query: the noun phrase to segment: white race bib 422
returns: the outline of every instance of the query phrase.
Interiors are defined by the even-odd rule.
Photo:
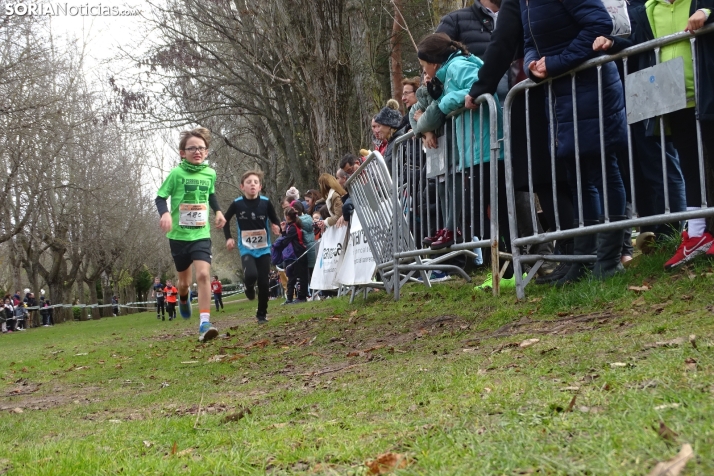
[[[241,239],[243,246],[249,249],[255,250],[269,247],[268,246],[267,237],[267,232],[264,228],[259,230],[241,230]]]

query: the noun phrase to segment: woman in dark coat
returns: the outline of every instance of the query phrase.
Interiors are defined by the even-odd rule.
[[[604,131],[600,132],[598,100],[598,73],[595,67],[576,74],[576,84],[578,144],[582,184],[583,220],[586,226],[603,221],[604,209],[603,181],[601,165],[601,136],[604,141],[609,221],[625,220],[625,192],[617,162],[617,153],[623,151],[627,143],[626,119],[623,88],[615,63],[602,65],[602,102]],[[568,72],[582,63],[600,54],[591,49],[595,38],[612,33],[612,21],[601,0],[520,0],[525,46],[524,68],[535,81],[558,76]],[[565,162],[572,191],[577,195],[576,156],[571,75],[553,81],[552,86],[557,158]],[[624,271],[620,262],[623,234],[622,230],[575,238],[574,255],[598,254],[593,273],[599,279]],[[571,266],[569,273],[557,284],[575,281],[583,277],[587,269],[585,265]]]

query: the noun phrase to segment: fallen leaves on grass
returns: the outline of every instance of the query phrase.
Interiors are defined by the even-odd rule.
[[[147,440],[143,440],[143,443],[146,448],[149,448],[153,446],[153,443]]]
[[[352,357],[363,356],[373,351],[381,349],[385,347],[384,345],[379,345],[363,350],[358,350],[347,353],[347,357]]]
[[[540,339],[534,338],[530,339],[527,339],[521,342],[519,345],[520,348],[526,348],[532,346],[537,343],[540,342]]]
[[[252,343],[245,346],[245,349],[249,349],[257,347],[262,349],[266,347],[269,343],[268,339],[264,339]]]
[[[685,339],[683,337],[679,337],[674,339],[666,341],[660,341],[650,344],[644,346],[645,349],[663,347],[677,347],[685,343]]]
[[[409,463],[409,458],[405,455],[391,452],[380,455],[376,459],[365,463],[368,469],[368,474],[373,475],[382,475],[387,474],[397,469],[402,469],[407,467]]]
[[[614,362],[615,363],[610,363],[610,367],[613,368],[621,368],[632,367],[636,366],[632,363]]]
[[[697,362],[695,359],[691,358],[687,358],[685,361],[685,370],[688,371],[696,371],[697,369]]]
[[[224,417],[221,421],[223,424],[237,421],[252,413],[250,409],[248,408],[244,408],[246,409],[241,409],[240,411],[230,414]]]
[[[628,290],[636,292],[643,292],[648,291],[652,288],[646,284],[641,285],[643,286],[628,286]]]
[[[659,422],[659,427],[657,430],[658,435],[667,441],[674,442],[677,440],[678,434],[666,426],[666,424],[662,421]]]
[[[572,411],[576,401],[577,395],[577,394],[573,396],[568,406],[565,411],[566,412],[570,412]]]
[[[678,454],[671,460],[664,462],[659,462],[655,467],[647,476],[678,476],[684,468],[689,460],[695,455],[690,444],[684,444]]]
[[[654,410],[662,410],[672,408],[677,408],[681,405],[678,403],[670,403],[672,404],[667,404],[659,405],[654,407]]]

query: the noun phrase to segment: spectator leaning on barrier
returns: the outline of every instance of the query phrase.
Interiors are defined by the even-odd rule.
[[[687,108],[668,114],[665,118],[665,125],[671,133],[671,137],[678,152],[685,183],[687,211],[699,209],[702,203],[701,194],[697,132],[697,117],[700,121],[705,168],[714,166],[714,33],[697,37],[696,43],[697,77],[695,77],[690,42],[686,40],[661,47],[660,58],[662,62],[680,57],[684,59]],[[593,43],[593,50],[616,52],[628,46],[641,43],[682,31],[693,32],[714,21],[714,0],[652,0],[630,10],[633,27],[633,32],[629,40],[602,36]],[[682,240],[676,254],[664,264],[666,269],[677,267],[704,253],[714,256],[714,237],[706,228],[706,219],[689,219],[688,230],[682,233]],[[657,64],[656,52],[652,51],[637,56],[639,70]],[[656,118],[647,122],[648,133],[659,135],[659,131],[654,132],[660,121]],[[695,81],[698,88],[695,95]]]
[[[602,104],[604,129],[601,134],[598,102],[599,92],[598,69],[592,68],[579,72],[576,79],[578,141],[582,187],[583,219],[586,226],[595,224],[603,220],[604,204],[600,141],[603,137],[610,222],[625,220],[625,191],[619,170],[617,154],[624,151],[627,143],[626,120],[623,88],[615,63],[607,63],[602,66]],[[537,81],[561,75],[599,54],[593,51],[592,43],[599,36],[612,33],[613,23],[601,0],[521,0],[521,13],[525,36],[525,56],[524,65],[531,78]],[[600,279],[625,271],[620,261],[624,231],[618,230],[574,238],[574,255],[598,255],[594,266],[583,264],[572,264],[567,274],[555,283],[559,286],[582,279],[590,268],[595,278]],[[572,192],[577,193],[576,145],[574,135],[572,84],[570,75],[553,81],[552,86],[556,133],[556,158],[565,162]],[[573,197],[573,203],[577,203],[577,197]]]
[[[303,237],[304,243],[307,249],[307,254],[308,282],[305,284],[306,288],[311,280],[313,271],[316,261],[316,254],[317,252],[315,243],[314,224],[313,217],[306,213],[303,204],[299,201],[294,201],[291,205],[294,210],[295,208],[303,233]]]
[[[481,60],[470,54],[462,44],[452,40],[442,32],[425,37],[418,46],[418,57],[424,71],[432,78],[430,91],[438,106],[434,111],[444,117],[464,107],[465,98],[472,84],[477,80],[479,70],[483,64]],[[466,169],[472,166],[479,167],[491,160],[490,127],[482,127],[480,115],[460,114],[455,119],[455,128],[459,131],[471,130],[464,134],[457,134],[456,143],[457,159],[454,165],[459,173],[466,173]],[[431,244],[432,249],[440,249],[452,245],[455,240],[456,227],[460,221],[462,188],[457,185],[454,200],[457,206],[449,208],[444,230]],[[505,194],[499,194],[499,224],[502,236],[509,237]],[[487,210],[490,193],[484,190],[485,203],[480,203],[480,190],[474,190],[475,208]],[[504,169],[499,166],[499,187],[505,190]],[[484,188],[488,187],[490,167],[483,167],[484,177]],[[510,267],[501,284],[508,286],[513,274]],[[484,109],[483,124],[489,124],[489,112]],[[417,121],[427,120],[428,111]],[[498,157],[502,161],[503,155],[500,149]],[[455,181],[459,185],[463,181],[457,177]],[[474,189],[478,186],[478,181],[471,184]],[[474,177],[481,173],[474,169]],[[499,111],[500,107],[496,98],[496,106]],[[499,120],[499,137],[501,136]]]
[[[288,279],[287,290],[287,304],[293,304],[306,302],[307,298],[308,266],[308,261],[302,226],[294,208],[290,207],[285,210],[285,216],[286,220],[285,227],[280,238],[274,243],[274,248],[277,252],[282,254],[284,268]],[[300,286],[297,290],[297,284],[299,280]],[[296,299],[293,301],[293,296],[297,294]]]
[[[401,100],[406,110],[399,128],[405,132],[408,132],[411,128],[409,113],[412,106],[417,103],[416,93],[421,84],[421,78],[417,76],[418,77],[406,78],[402,80],[402,91]]]
[[[342,158],[339,165],[339,169],[343,171],[349,175],[353,174],[359,167],[362,163],[363,159],[362,158],[350,153],[346,153]]]
[[[538,197],[549,228],[555,230],[556,225],[552,192],[550,151],[545,102],[545,88],[539,87],[529,90],[530,99],[529,103],[530,151],[526,139],[526,103],[524,94],[519,94],[514,98],[511,108],[511,126],[512,130],[511,155],[514,186],[516,190],[516,213],[520,237],[533,235],[528,179],[528,154],[531,153],[533,188]],[[477,110],[479,106],[473,101],[483,94],[495,95],[501,88],[504,76],[508,77],[507,90],[527,78],[523,70],[524,38],[519,0],[503,0],[498,13],[498,27],[491,36],[491,42],[482,58],[485,63],[478,73],[478,79],[472,86],[466,99],[466,108]],[[572,227],[573,218],[572,197],[563,164],[556,168],[558,207],[561,229],[568,229]],[[537,278],[537,282],[544,283],[559,279],[567,273],[570,264],[563,263],[555,269],[545,265],[540,268],[539,274],[548,274]],[[552,253],[551,243],[530,246],[529,253],[546,255]],[[572,254],[572,238],[558,241],[558,246],[561,254]],[[538,232],[542,232],[540,221],[536,220]]]
[[[374,117],[374,121],[379,125],[378,135],[382,140],[386,141],[386,146],[382,154],[388,170],[391,175],[392,169],[393,145],[396,139],[403,135],[403,131],[399,130],[402,120],[402,116],[399,110],[399,103],[393,99],[389,99],[385,107]]]
[[[324,220],[321,225],[321,229],[324,231],[326,227],[334,226],[342,215],[342,197],[347,193],[344,189],[332,175],[324,173],[318,178],[318,182],[322,196],[326,197],[326,207],[329,217]],[[323,215],[325,214],[321,211]]]
[[[344,226],[345,224],[349,224],[352,213],[354,209],[354,205],[348,191],[342,196],[343,205],[342,206],[342,215],[336,224],[338,226]],[[337,171],[337,176],[338,182],[344,189],[349,176],[345,171],[341,169]]]

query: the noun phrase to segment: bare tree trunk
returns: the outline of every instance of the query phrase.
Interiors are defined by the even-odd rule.
[[[391,95],[393,99],[400,101],[401,97],[401,82],[403,78],[402,59],[402,31],[401,20],[402,22],[401,13],[403,5],[403,0],[392,0],[394,7],[394,18],[392,28],[392,35],[390,40],[391,46],[390,63]]]

